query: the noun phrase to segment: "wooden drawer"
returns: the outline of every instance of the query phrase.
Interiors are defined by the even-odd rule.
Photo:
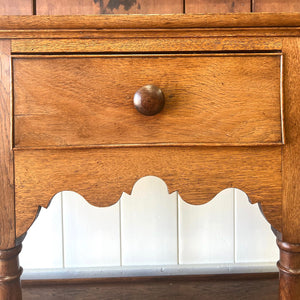
[[[14,107],[14,147],[19,148],[37,148],[79,146],[139,145],[243,145],[278,144],[283,143],[281,115],[281,55],[277,53],[225,54],[217,54],[213,54],[147,55],[114,55],[24,56],[14,56],[13,61]],[[153,84],[161,88],[165,95],[166,103],[163,111],[154,116],[144,116],[135,109],[132,101],[134,93],[141,87],[148,84]]]

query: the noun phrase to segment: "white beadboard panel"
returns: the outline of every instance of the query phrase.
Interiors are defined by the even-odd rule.
[[[109,266],[120,266],[120,243],[119,202],[109,207],[96,207],[89,204],[83,197],[76,193],[72,192],[63,192],[63,217],[64,239],[64,265],[66,268],[73,267],[86,267]]]
[[[24,270],[29,269],[52,268],[63,268],[63,259],[62,255],[63,251],[62,238],[62,224],[61,201],[61,192],[55,195],[47,209],[42,208],[38,217],[30,228],[23,242],[23,248],[20,254],[20,263]]]
[[[236,240],[235,259],[237,263],[262,262],[276,262],[279,258],[279,251],[276,242],[276,238],[271,229],[270,225],[266,220],[260,211],[258,204],[251,205],[246,194],[240,190],[235,189],[235,232]]]
[[[190,205],[183,201],[179,194],[179,263],[184,264],[224,263],[234,263],[234,236],[233,193],[233,189],[226,189],[221,192],[210,201],[202,205]]]
[[[131,195],[123,193],[121,200],[121,238],[122,260],[122,265],[168,265],[177,264],[178,260],[177,253],[177,192],[169,194],[166,184],[159,178],[152,176],[147,176],[137,181],[133,188]]]

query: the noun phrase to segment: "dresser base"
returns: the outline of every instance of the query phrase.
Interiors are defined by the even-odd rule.
[[[280,276],[280,300],[293,299],[298,299],[300,292],[300,244],[291,244],[286,242],[282,242],[278,240],[277,243],[280,249],[280,262],[279,260],[278,265]],[[21,250],[22,246],[20,245],[11,249],[5,250],[0,250],[0,299],[7,299],[16,300],[22,299],[20,277],[22,273],[22,269],[19,265],[19,261],[18,256]]]
[[[253,273],[249,274],[185,275],[168,276],[132,277],[106,278],[95,278],[55,279],[45,280],[39,279],[22,281],[23,300],[42,299],[52,300],[63,299],[142,299],[146,300],[159,299],[175,299],[180,300],[195,299],[267,299],[278,300],[278,273]],[[247,291],[247,295],[245,297],[245,291]]]

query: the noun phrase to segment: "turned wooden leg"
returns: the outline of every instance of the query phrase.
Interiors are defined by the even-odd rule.
[[[280,249],[280,260],[277,265],[279,269],[280,283],[280,300],[300,300],[300,244],[293,244],[277,240],[277,243]]]
[[[22,294],[21,290],[20,277],[22,273],[22,269],[19,265],[18,253],[20,253],[22,246],[20,245],[10,249],[4,250],[0,250],[0,300],[18,300],[22,299]]]

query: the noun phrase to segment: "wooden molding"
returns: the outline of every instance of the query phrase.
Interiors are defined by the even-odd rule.
[[[161,38],[180,37],[188,38],[193,37],[247,37],[251,36],[255,37],[280,36],[298,36],[300,32],[300,13],[283,13],[279,14],[265,13],[255,13],[251,14],[240,13],[238,14],[219,14],[197,15],[188,14],[160,15],[112,15],[90,16],[0,16],[0,38],[20,39],[21,38],[43,38],[80,38],[84,39],[91,38],[101,38],[105,37],[109,39],[118,38],[125,38],[140,37],[144,39],[148,37],[157,37]]]
[[[192,51],[211,51],[215,52],[220,51],[253,51],[257,52],[264,51],[281,51],[282,47],[282,39],[276,37],[266,38],[250,37],[242,37],[238,39],[233,37],[211,38],[208,37],[200,39],[196,37],[187,38],[174,36],[174,31],[170,37],[163,36],[159,39],[149,36],[144,32],[139,33],[135,32],[136,37],[128,39],[124,37],[116,39],[112,39],[108,36],[101,39],[56,39],[54,44],[52,39],[16,39],[12,40],[12,53],[19,53],[13,57],[27,57],[36,56],[41,53],[47,54],[51,54],[51,57],[55,56],[54,53],[68,53],[74,55],[80,53],[104,53],[110,53],[114,48],[114,52],[133,53],[154,53],[170,52],[170,48],[175,53],[185,51],[189,53]]]
[[[48,29],[57,30],[66,29],[71,30],[78,29],[82,30],[87,29],[107,30],[112,29],[153,29],[208,28],[249,28],[258,27],[262,28],[271,27],[300,27],[300,13],[239,13],[235,14],[209,14],[205,15],[199,14],[186,14],[158,15],[114,15],[88,16],[0,16],[0,30],[37,30]]]

